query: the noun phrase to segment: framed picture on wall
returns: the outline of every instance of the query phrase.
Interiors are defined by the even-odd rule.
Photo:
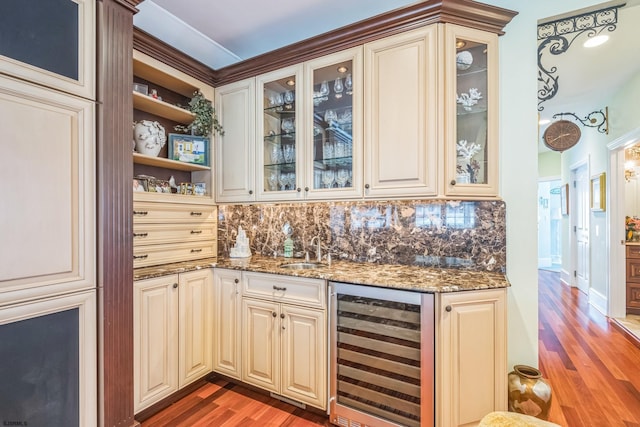
[[[606,211],[606,177],[604,172],[597,175],[592,176],[590,184],[591,206],[592,211]]]
[[[561,198],[561,214],[564,215],[568,215],[569,213],[569,184],[567,183],[563,185],[562,185],[560,190],[561,190],[560,194]]]

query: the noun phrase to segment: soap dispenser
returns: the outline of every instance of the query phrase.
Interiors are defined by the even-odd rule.
[[[288,221],[283,227],[283,232],[285,235],[284,245],[284,249],[283,253],[284,257],[289,258],[293,257],[293,253],[294,243],[291,237],[292,233],[292,229]]]

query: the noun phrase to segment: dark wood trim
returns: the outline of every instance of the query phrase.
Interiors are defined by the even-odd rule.
[[[174,68],[209,85],[214,86],[215,80],[213,76],[214,71],[207,66],[147,33],[135,27],[133,33],[133,48],[138,51],[145,54]]]
[[[469,0],[430,0],[388,12],[275,50],[219,69],[214,70],[140,29],[134,28],[134,48],[174,68],[215,87],[247,78],[353,47],[378,39],[434,23],[451,23],[500,34],[504,33],[503,29],[518,12],[513,11]]]
[[[136,8],[138,4],[145,0],[113,0],[121,6],[127,9],[128,9],[134,14],[138,12],[137,8]]]
[[[132,188],[133,166],[131,144],[133,115],[131,82],[132,78],[132,48],[133,10],[118,0],[99,0],[97,4],[96,48],[97,52],[96,164],[97,176],[96,198],[97,208],[97,254],[98,314],[99,411],[100,417],[98,425],[111,426],[134,426],[133,407],[133,305]]]
[[[503,29],[517,13],[509,10],[467,0],[431,0],[388,12],[284,47],[217,70],[214,74],[214,86],[226,84],[339,51],[398,33],[434,23],[452,23],[496,33],[503,34]]]
[[[185,397],[201,387],[208,382],[207,379],[208,375],[188,385],[167,397],[134,415],[136,420],[141,423],[150,418],[157,413],[165,409],[174,403]]]

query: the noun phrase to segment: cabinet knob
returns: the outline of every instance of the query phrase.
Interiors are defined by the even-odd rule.
[[[299,186],[297,189],[297,192],[301,192],[301,188]]]
[[[237,279],[234,279],[234,283],[237,283],[235,284],[239,283],[239,279],[235,278]]]
[[[174,283],[173,286],[174,289],[178,288],[178,283]]]
[[[305,192],[308,192],[309,191],[309,187],[305,187]]]
[[[253,194],[253,190],[249,190],[249,195],[252,195]]]
[[[370,187],[370,185],[369,184],[365,184],[364,188],[365,186],[365,189],[369,189]]]
[[[277,315],[275,312],[272,312],[272,316],[275,318]]]
[[[286,329],[284,325],[283,324],[282,328],[284,331]]]
[[[281,313],[280,316],[283,320],[285,317],[284,313]]]
[[[450,183],[450,185],[455,186],[456,184],[456,180],[451,180]]]
[[[445,308],[445,309],[447,312],[451,312],[452,311],[452,307],[449,305],[448,304]]]

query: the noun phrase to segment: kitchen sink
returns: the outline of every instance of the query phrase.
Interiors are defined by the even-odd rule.
[[[318,268],[327,267],[327,264],[320,263],[316,262],[293,262],[291,263],[280,264],[280,268],[295,270],[301,270],[314,269]]]

